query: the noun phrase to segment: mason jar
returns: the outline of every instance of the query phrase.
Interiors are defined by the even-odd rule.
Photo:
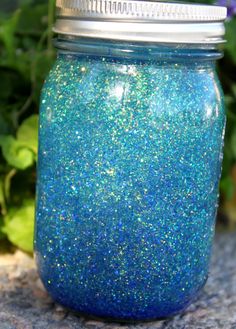
[[[58,50],[57,59],[45,83],[41,96],[35,244],[35,254],[41,278],[50,295],[59,303],[82,314],[118,320],[146,320],[170,316],[183,310],[194,300],[206,281],[214,231],[222,157],[225,118],[222,92],[215,68],[215,61],[222,56],[220,45],[223,41],[226,9],[221,7],[175,3],[125,0],[58,0],[57,5],[57,19],[54,30],[59,34],[55,44]]]

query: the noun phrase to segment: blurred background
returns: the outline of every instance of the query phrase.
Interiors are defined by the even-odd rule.
[[[54,17],[54,0],[0,0],[0,251],[9,251],[19,248],[32,254],[33,242],[34,208],[37,153],[37,130],[40,92],[44,80],[55,58],[55,50],[52,44],[53,35],[52,28]],[[218,62],[217,67],[222,85],[225,93],[225,98],[227,121],[222,178],[220,184],[220,203],[217,221],[217,230],[231,230],[236,229],[236,0],[229,1],[219,0],[218,4],[228,6],[228,18],[226,22],[226,36],[227,42],[224,46],[225,57]],[[191,2],[212,3],[214,2],[207,0]]]

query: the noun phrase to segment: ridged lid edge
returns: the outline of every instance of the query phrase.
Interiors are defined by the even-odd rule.
[[[144,20],[179,21],[183,22],[184,21],[197,22],[224,21],[227,15],[227,10],[225,7],[204,5],[161,2],[147,1],[119,0],[57,0],[56,4],[57,10],[57,16],[61,16],[77,18],[83,17],[101,19],[124,19]]]

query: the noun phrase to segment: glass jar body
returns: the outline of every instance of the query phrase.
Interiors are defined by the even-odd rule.
[[[112,44],[108,53],[103,53],[102,43],[91,51],[81,46],[80,50],[68,50],[59,53],[57,60],[45,84],[41,97],[35,248],[35,252],[40,275],[47,289],[55,300],[68,307],[85,314],[122,320],[146,320],[172,315],[184,309],[195,297],[206,281],[214,229],[220,176],[225,118],[221,90],[215,70],[214,62],[197,58],[193,53],[183,54],[183,50],[178,48],[161,50],[157,48],[154,56],[143,46],[135,46],[138,50],[136,55]],[[204,59],[208,52],[203,50]]]

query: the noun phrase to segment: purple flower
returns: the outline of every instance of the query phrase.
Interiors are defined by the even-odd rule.
[[[220,6],[224,6],[227,7],[227,16],[228,18],[232,17],[236,15],[236,0],[217,0],[216,4]]]

